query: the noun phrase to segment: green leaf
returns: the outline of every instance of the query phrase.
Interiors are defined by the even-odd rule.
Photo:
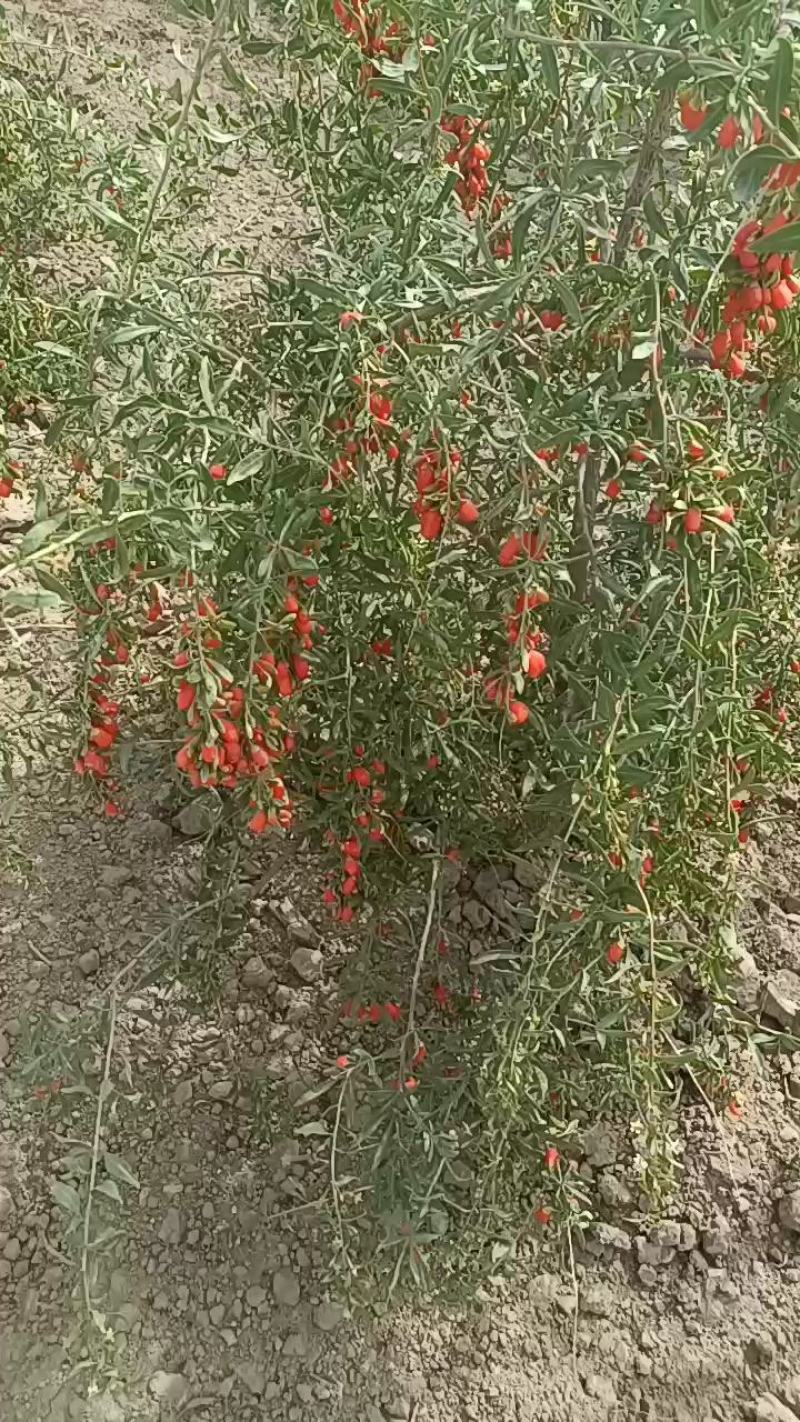
[[[207,356],[204,355],[201,360],[199,374],[199,382],[201,394],[207,409],[212,416],[216,416],[217,412],[211,384],[211,378],[209,362]]]
[[[34,344],[34,349],[43,351],[57,355],[72,360],[78,360],[79,358],[76,351],[56,343],[45,341],[39,341]]]
[[[3,592],[0,596],[0,603],[4,611],[25,611],[58,607],[63,599],[54,592],[39,589],[29,591],[10,589]]]
[[[73,594],[68,586],[44,567],[38,567],[36,571],[37,580],[46,589],[68,605],[72,605],[74,601]]]
[[[106,1196],[119,1204],[123,1203],[121,1194],[117,1183],[112,1179],[105,1179],[97,1182],[95,1186],[95,1191]]]
[[[114,1179],[138,1189],[139,1182],[122,1158],[106,1151],[103,1156],[103,1161],[108,1174]]]
[[[793,71],[793,51],[791,43],[787,39],[781,38],[776,41],[776,51],[770,68],[765,97],[765,107],[772,122],[777,126],[780,121],[782,109],[788,104],[791,94]]]
[[[773,145],[762,144],[742,155],[731,170],[730,181],[740,201],[750,201],[755,197],[774,167],[787,160],[785,152]]]
[[[516,219],[512,231],[512,260],[518,264],[522,257],[529,228],[537,203],[537,199],[523,207]]]
[[[759,255],[766,255],[777,252],[786,252],[800,249],[800,220],[790,223],[763,237],[751,243],[752,250]]]
[[[79,1217],[82,1211],[80,1198],[74,1187],[63,1181],[57,1181],[51,1184],[51,1193],[57,1205],[75,1217]]]
[[[36,551],[44,545],[48,540],[63,524],[68,515],[63,511],[36,524],[24,536],[20,545],[20,554],[25,555]]]
[[[263,468],[266,456],[262,450],[254,450],[236,463],[230,471],[226,482],[228,486],[238,483],[252,476]]]
[[[555,99],[559,99],[561,92],[560,75],[555,47],[543,44],[540,48],[540,56],[542,76],[546,87]]]
[[[582,325],[583,315],[580,306],[570,286],[563,278],[553,277],[550,282],[560,298],[564,311],[572,325],[577,326]]]

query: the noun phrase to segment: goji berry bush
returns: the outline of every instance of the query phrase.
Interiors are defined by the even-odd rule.
[[[190,101],[172,115],[160,182],[91,319],[89,378],[65,399],[50,440],[71,455],[89,502],[52,513],[20,558],[75,610],[86,660],[75,772],[107,816],[126,812],[116,744],[153,698],[173,711],[176,769],[191,792],[227,802],[250,837],[308,828],[328,858],[323,897],[333,933],[350,932],[357,947],[330,1078],[333,1183],[343,1248],[351,1247],[347,1181],[368,1175],[378,1249],[391,1276],[422,1268],[423,1245],[444,1234],[487,1250],[527,1229],[587,1219],[585,1185],[570,1160],[583,1125],[605,1111],[633,1120],[644,1188],[656,1195],[671,1179],[674,1108],[684,1083],[736,1114],[730,1062],[744,1024],[729,995],[740,855],[772,808],[769,790],[794,767],[798,670],[796,388],[800,149],[793,17],[721,2],[554,11],[539,4],[300,0],[280,20],[280,40],[252,37],[250,8],[218,1],[198,66],[221,62],[236,112],[193,123]],[[253,135],[268,140],[275,164],[306,191],[309,229],[295,272],[254,278],[250,300],[218,299],[219,252],[191,258],[159,240],[157,216],[191,134],[245,154]],[[523,942],[468,958],[441,928],[452,865],[530,862],[540,885]],[[283,70],[279,100],[262,95],[247,66],[266,51]],[[421,901],[411,932],[390,908],[409,882]],[[5,398],[18,398],[19,368],[2,372]]]

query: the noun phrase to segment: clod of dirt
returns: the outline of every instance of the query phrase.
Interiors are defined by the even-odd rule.
[[[761,999],[762,979],[755,960],[753,956],[749,951],[743,950],[735,964],[736,977],[732,988],[734,999],[741,1010],[753,1014],[757,1012]]]
[[[300,1302],[300,1285],[298,1279],[290,1269],[282,1268],[275,1272],[272,1281],[273,1294],[277,1303],[289,1307],[294,1307]]]
[[[266,1385],[266,1379],[263,1371],[254,1364],[250,1363],[243,1363],[238,1366],[237,1371],[240,1379],[246,1390],[254,1396],[260,1396],[264,1393]]]
[[[604,1124],[597,1124],[589,1129],[585,1134],[583,1142],[583,1148],[586,1159],[592,1167],[599,1168],[612,1165],[616,1162],[618,1155],[618,1148],[612,1132]]]
[[[173,819],[172,824],[180,833],[189,838],[196,838],[206,835],[213,829],[219,814],[219,804],[206,794],[183,807]]]
[[[299,947],[291,954],[290,962],[298,976],[306,983],[314,982],[320,977],[322,968],[322,953],[317,949],[311,949],[307,947]]]
[[[275,974],[267,965],[259,954],[255,954],[250,957],[245,964],[242,971],[242,983],[244,987],[257,991],[269,991],[275,982]]]
[[[322,1332],[330,1332],[337,1328],[344,1320],[345,1314],[343,1307],[334,1302],[323,1301],[314,1312],[314,1323]]]
[[[800,1188],[787,1194],[780,1200],[778,1208],[778,1217],[781,1224],[785,1229],[795,1232],[800,1232]]]
[[[295,907],[290,899],[286,898],[280,901],[271,901],[269,906],[295,941],[308,947],[312,947],[319,942],[319,935],[310,923]]]
[[[80,955],[77,960],[79,969],[84,976],[91,976],[99,970],[100,964],[100,957],[97,949],[89,949]]]
[[[782,969],[768,979],[764,992],[762,1013],[790,1031],[800,1023],[800,977],[790,969]]]
[[[171,1207],[166,1211],[158,1231],[158,1236],[165,1244],[174,1245],[180,1244],[185,1233],[182,1219],[177,1208]]]
[[[188,1391],[189,1385],[187,1380],[181,1373],[169,1373],[162,1371],[156,1371],[149,1380],[149,1390],[158,1401],[176,1405],[182,1402]]]
[[[703,1231],[702,1238],[702,1247],[705,1254],[712,1258],[724,1256],[730,1250],[730,1226],[726,1220],[720,1218],[715,1225]]]
[[[755,1414],[756,1422],[798,1422],[797,1414],[772,1393],[766,1393],[756,1402]]]

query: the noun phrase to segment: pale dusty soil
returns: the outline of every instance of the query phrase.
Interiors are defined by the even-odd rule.
[[[267,883],[271,850],[259,849],[243,866],[242,921],[223,957],[208,951],[208,919],[190,917],[197,903],[200,847],[173,828],[171,809],[153,788],[145,753],[133,768],[137,794],[127,819],[110,824],[85,808],[63,774],[37,755],[0,820],[0,1417],[3,1422],[136,1422],[174,1415],[206,1421],[462,1422],[730,1421],[758,1415],[760,1422],[800,1419],[800,1232],[780,1226],[780,1201],[800,1175],[800,1055],[753,1070],[740,1121],[715,1119],[699,1099],[683,1113],[684,1176],[680,1194],[661,1221],[642,1220],[635,1196],[632,1141],[623,1135],[591,1149],[585,1166],[613,1232],[592,1236],[572,1272],[554,1248],[526,1246],[509,1277],[496,1277],[459,1305],[348,1310],[335,1257],[327,1149],[314,1137],[293,1134],[309,1115],[291,1107],[344,1047],[334,1012],[337,978],[350,948],[323,935],[314,859],[300,845]],[[101,1144],[123,1158],[139,1183],[120,1186],[123,1206],[99,1198],[95,1223],[109,1225],[94,1295],[109,1330],[86,1345],[76,1245],[63,1241],[64,1214],[50,1197],[69,1151],[91,1139],[103,1060],[110,1043],[111,1082]],[[754,847],[743,937],[753,955],[755,997],[768,976],[800,964],[800,814]],[[170,83],[188,39],[153,0],[39,0],[36,10],[71,22],[99,48],[135,56],[157,83]],[[0,643],[2,715],[18,712],[31,670],[43,677],[42,709],[52,720],[69,688],[70,636],[52,629],[24,632],[21,646]],[[211,222],[222,241],[247,229],[255,257],[272,254],[274,214],[261,189],[266,168],[242,177],[229,207],[221,196]],[[323,949],[321,976],[304,986],[287,960],[296,946],[271,905],[286,895],[320,929]],[[242,968],[254,953],[264,960],[263,984],[246,986]]]

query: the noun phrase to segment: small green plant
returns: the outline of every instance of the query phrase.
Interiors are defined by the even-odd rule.
[[[122,726],[148,697],[172,709],[178,769],[196,793],[222,796],[254,837],[307,824],[330,855],[323,897],[333,923],[361,934],[323,1123],[342,1249],[354,1265],[346,1181],[371,1179],[376,1257],[396,1282],[405,1264],[421,1279],[427,1246],[443,1237],[487,1256],[509,1250],[521,1229],[585,1225],[590,1205],[575,1164],[584,1127],[606,1113],[634,1119],[642,1185],[656,1200],[672,1179],[676,1082],[692,1079],[724,1109],[738,1109],[724,1078],[738,1024],[728,994],[739,861],[772,786],[794,765],[798,701],[796,296],[794,194],[800,164],[794,34],[770,12],[686,2],[663,11],[435,3],[300,0],[275,43],[251,37],[246,9],[208,2],[209,32],[165,130],[161,172],[87,326],[89,377],[64,401],[49,440],[72,455],[83,497],[38,520],[16,560],[75,611],[85,659],[75,770],[107,816],[126,811],[116,752]],[[252,137],[268,140],[276,164],[304,186],[312,228],[297,272],[260,278],[252,302],[226,307],[215,296],[215,253],[197,265],[160,240],[158,216],[192,151],[245,148]],[[472,954],[443,927],[445,876],[473,862],[534,864],[541,876],[523,940]],[[211,128],[194,105],[206,68],[218,59],[237,104]],[[249,78],[248,63],[267,49],[284,68],[280,99],[269,100]],[[411,881],[421,902],[412,924],[376,909]]]

